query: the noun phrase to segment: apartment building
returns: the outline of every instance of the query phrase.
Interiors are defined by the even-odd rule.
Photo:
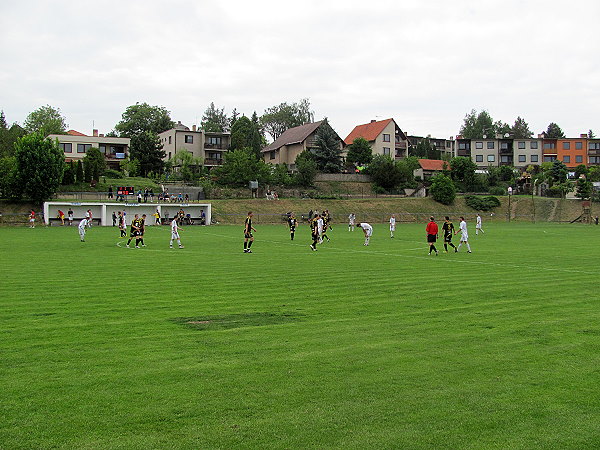
[[[600,139],[587,139],[587,159],[586,163],[590,166],[600,166]]]
[[[345,145],[351,145],[356,138],[362,137],[370,143],[373,155],[381,154],[390,156],[394,159],[402,159],[408,156],[409,141],[407,136],[400,128],[392,118],[380,121],[373,120],[369,123],[356,126],[346,138],[344,141]]]
[[[158,135],[166,154],[165,161],[171,159],[178,151],[185,150],[192,154],[193,157],[199,159],[205,167],[213,167],[221,165],[223,162],[224,154],[228,151],[230,144],[230,132],[206,132],[196,128],[195,124],[191,129],[179,122],[175,126],[175,127]]]
[[[98,148],[105,157],[108,168],[118,170],[120,161],[128,157],[130,144],[130,138],[107,137],[103,134],[99,134],[97,129],[93,129],[92,137],[74,130],[69,130],[65,135],[52,134],[47,137],[53,140],[58,140],[59,146],[64,153],[66,162],[76,162],[83,159],[89,149],[93,147]]]
[[[451,158],[455,156],[455,141],[452,137],[448,139],[433,138],[429,136],[427,136],[431,144],[435,147],[438,152],[440,152],[440,156],[447,156]],[[411,136],[407,136],[409,144],[409,149],[408,154],[409,156],[413,155],[412,151],[419,143],[423,141],[427,137],[417,136]]]
[[[579,138],[573,138],[557,139],[556,141],[557,159],[561,160],[568,168],[573,169],[579,165],[584,164],[588,164],[588,154],[587,156],[588,148],[588,143],[587,134],[581,134]]]

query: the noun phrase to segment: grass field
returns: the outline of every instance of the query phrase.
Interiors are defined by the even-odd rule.
[[[242,254],[242,229],[238,226],[186,227],[181,234],[185,249],[168,249],[169,227],[149,228],[144,249],[125,249],[114,228],[91,228],[82,244],[74,227],[1,228],[0,242],[0,448],[475,448],[598,448],[600,444],[600,310],[598,251],[600,227],[576,225],[484,223],[485,235],[475,236],[473,223],[470,230],[473,253],[427,255],[423,225],[399,225],[393,241],[383,225],[376,226],[370,247],[363,246],[362,233],[338,224],[330,234],[332,240],[311,253],[308,228],[302,225],[292,243],[285,226],[257,226],[252,254]]]

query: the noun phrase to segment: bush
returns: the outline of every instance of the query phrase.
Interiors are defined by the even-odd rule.
[[[492,195],[500,196],[505,195],[507,191],[502,187],[498,186],[494,186],[489,189],[489,193]]]
[[[123,174],[119,171],[112,169],[105,169],[104,173],[103,175],[108,178],[117,179],[119,179],[123,178]]]
[[[465,201],[468,206],[476,210],[481,211],[488,211],[492,209],[501,205],[501,203],[497,197],[491,196],[480,197],[476,196],[465,196]]]
[[[430,194],[434,200],[445,205],[449,205],[453,203],[456,195],[456,189],[450,177],[446,176],[442,174],[438,174],[431,178],[431,183]]]

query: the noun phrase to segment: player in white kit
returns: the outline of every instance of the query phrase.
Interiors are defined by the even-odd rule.
[[[461,234],[460,241],[456,251],[460,250],[460,248],[464,242],[466,244],[468,251],[468,253],[472,253],[471,252],[470,246],[468,242],[468,236],[467,225],[465,219],[461,215],[460,220],[459,230],[454,233],[457,234],[460,230]]]
[[[371,225],[367,223],[358,223],[357,226],[361,228],[362,228],[363,231],[365,236],[365,241],[364,245],[367,246],[369,245],[370,238],[372,234],[373,229]]]
[[[83,242],[85,241],[84,237],[85,239],[86,228],[88,224],[88,220],[87,218],[83,218],[80,222],[78,226],[78,229],[80,237],[81,242]]]
[[[389,221],[390,227],[390,234],[391,238],[394,238],[394,234],[396,225],[396,219],[394,214],[392,214]]]
[[[484,231],[482,228],[482,219],[480,215],[478,214],[477,213],[476,224],[476,235],[478,235],[478,233],[480,230],[483,235]]]
[[[355,221],[355,215],[354,213],[350,213],[350,214],[348,217],[349,222],[348,225],[348,231],[354,231]]]
[[[318,215],[317,225],[317,229],[319,238],[319,241],[317,242],[322,243],[323,241],[323,231],[324,223],[323,219],[321,215]]]
[[[181,243],[179,233],[179,228],[177,222],[177,216],[172,220],[171,225],[171,230],[172,234],[170,242],[170,248],[173,248],[173,241],[176,240],[179,246],[179,248],[184,248],[182,244]]]

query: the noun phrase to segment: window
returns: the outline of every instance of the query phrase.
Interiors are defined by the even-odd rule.
[[[582,148],[582,144],[584,143],[580,142],[576,142],[575,145],[575,149],[577,150],[581,150]]]
[[[270,158],[271,160],[275,159],[276,152],[274,151],[270,151]]]
[[[184,142],[187,143],[192,144],[193,142],[193,135],[185,135]]]
[[[531,155],[531,162],[538,162],[538,155]]]
[[[518,161],[521,162],[526,162],[526,155],[518,155]]]
[[[85,153],[91,148],[91,144],[77,144],[77,153]]]
[[[487,142],[487,149],[494,149],[495,147],[495,143],[493,142]]]
[[[530,143],[530,148],[533,149],[538,149],[538,143],[537,141],[533,141],[531,142]]]
[[[570,142],[563,142],[562,145],[564,150],[569,150],[570,148]]]
[[[566,163],[570,163],[570,156],[564,156],[563,158],[563,162]]]
[[[508,149],[508,143],[506,142],[501,142],[500,145],[500,149]]]
[[[467,142],[459,142],[458,148],[461,150],[465,150],[470,149],[470,144]]]
[[[476,162],[483,162],[483,155],[476,155]]]
[[[450,141],[446,141],[446,148],[451,148],[451,143]]]
[[[483,149],[483,142],[476,142],[475,147],[476,145],[476,149]]]
[[[495,155],[488,155],[487,158],[487,162],[495,162]]]
[[[391,142],[390,139],[390,134],[383,134],[383,142]]]
[[[221,137],[208,137],[208,143],[212,145],[220,145],[221,143]]]
[[[511,157],[507,155],[502,155],[500,161],[503,163],[509,163],[513,162],[510,160],[512,159]]]
[[[555,143],[548,143],[548,142],[543,144],[543,148],[547,150],[550,149],[555,149]]]
[[[543,161],[546,162],[554,162],[552,161],[556,160],[556,157],[555,156],[544,156]]]
[[[518,144],[518,149],[524,149],[526,148],[525,143],[524,141],[519,141]]]
[[[589,163],[592,164],[600,164],[600,156],[590,156],[589,159]]]
[[[390,155],[391,153],[390,148],[388,147],[383,147],[383,154],[386,155]]]
[[[60,145],[61,151],[62,149],[64,153],[72,153],[72,144],[70,143],[61,143]]]
[[[590,142],[588,145],[588,149],[593,150],[600,150],[600,142]]]
[[[576,163],[583,163],[583,156],[581,155],[576,155]]]
[[[168,143],[171,144],[171,140],[172,138],[170,135],[168,138]]]
[[[100,144],[99,146],[99,150],[102,154],[106,154],[106,145],[104,144]]]

